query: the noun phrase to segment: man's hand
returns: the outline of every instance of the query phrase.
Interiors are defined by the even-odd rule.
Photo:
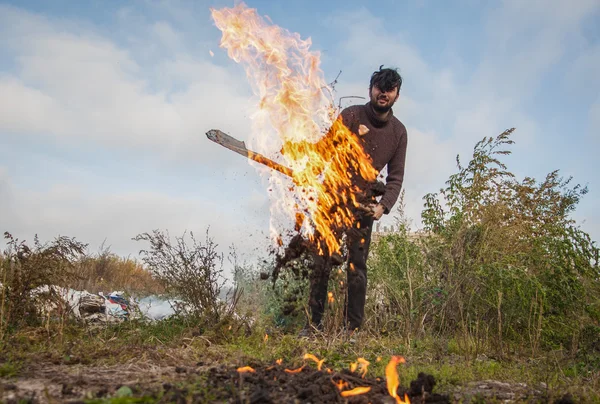
[[[369,207],[371,209],[373,218],[378,221],[383,215],[385,210],[385,207],[381,204],[370,204]]]

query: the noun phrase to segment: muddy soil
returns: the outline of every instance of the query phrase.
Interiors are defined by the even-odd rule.
[[[361,378],[357,373],[328,371],[319,371],[307,364],[297,373],[289,373],[284,365],[253,365],[254,372],[241,373],[234,367],[216,364],[207,365],[202,363],[192,366],[162,366],[150,363],[131,364],[102,367],[97,366],[37,364],[25,370],[20,377],[9,379],[0,379],[0,400],[5,403],[102,402],[111,397],[126,396],[147,399],[134,402],[213,403],[371,403],[393,404],[397,402],[389,395],[384,378]],[[501,402],[547,402],[544,391],[521,384],[511,384],[488,380],[469,384],[443,394],[434,391],[435,379],[430,375],[420,374],[418,379],[399,387],[398,393],[401,398],[406,393],[412,403]],[[357,387],[370,387],[367,393],[351,397],[342,397],[341,391],[347,391]]]

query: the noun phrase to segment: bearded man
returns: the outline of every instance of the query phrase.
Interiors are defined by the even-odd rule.
[[[345,326],[350,334],[361,328],[363,323],[367,284],[367,268],[366,264],[370,245],[373,223],[385,214],[389,214],[396,202],[403,184],[407,143],[407,131],[405,127],[395,115],[392,108],[399,97],[402,79],[396,69],[381,68],[373,73],[370,80],[369,91],[370,101],[363,105],[357,105],[346,108],[340,114],[346,127],[360,137],[363,148],[372,160],[373,167],[380,173],[387,165],[387,174],[384,192],[379,202],[375,201],[368,206],[367,212],[360,214],[356,217],[356,227],[362,230],[360,236],[348,234],[347,242],[348,250],[347,291],[344,314]],[[316,257],[315,268],[311,275],[311,286],[309,302],[312,326],[320,330],[327,296],[327,287],[331,269],[331,260],[326,257]],[[300,336],[309,336],[312,328],[307,326],[301,331]]]

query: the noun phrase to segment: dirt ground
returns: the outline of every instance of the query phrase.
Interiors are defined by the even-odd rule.
[[[223,365],[198,363],[194,366],[164,366],[150,362],[138,363],[132,362],[128,364],[102,367],[85,365],[59,365],[38,363],[23,370],[20,377],[0,379],[0,398],[4,403],[107,402],[114,397],[131,397],[130,401],[125,399],[119,402],[163,402],[184,403],[188,402],[243,403],[350,403],[394,404],[395,400],[389,395],[384,379],[367,377],[363,378],[347,370],[338,372],[319,371],[313,366],[306,366],[298,373],[287,373],[285,365],[254,365],[254,372],[240,373],[236,368]],[[406,392],[412,403],[528,402],[535,403],[549,402],[545,395],[544,386],[531,387],[521,383],[512,384],[489,380],[471,383],[441,394],[431,392],[436,382],[431,375],[420,374],[418,379],[409,384],[404,382],[397,392],[402,398]],[[371,387],[366,394],[343,398],[337,385],[343,385],[343,392],[357,387]],[[572,402],[566,396],[560,403]]]

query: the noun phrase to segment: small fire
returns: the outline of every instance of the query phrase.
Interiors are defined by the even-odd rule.
[[[316,243],[321,254],[340,252],[342,234],[335,229],[352,226],[352,207],[358,207],[356,178],[370,182],[376,180],[378,173],[360,143],[360,139],[344,125],[331,98],[332,90],[325,80],[320,67],[320,54],[310,50],[311,39],[302,40],[298,34],[289,32],[260,17],[255,9],[248,8],[243,2],[232,8],[211,9],[212,18],[222,33],[220,47],[227,49],[229,57],[244,66],[247,77],[257,96],[257,111],[251,116],[253,123],[252,149],[258,147],[277,163],[290,168],[293,174],[293,181],[269,169],[269,187],[271,191],[271,227],[273,240],[280,240],[283,231],[291,229],[290,225]],[[283,230],[274,223],[281,214],[288,223]]]
[[[285,369],[283,370],[287,373],[293,374],[296,374],[301,372],[305,366],[306,365],[304,365],[299,368],[291,370],[291,369]]]
[[[388,392],[392,397],[396,399],[397,404],[411,403],[406,393],[403,401],[399,396],[398,398],[397,390],[399,386],[399,377],[396,368],[399,363],[405,363],[405,359],[400,356],[393,356],[390,360],[385,369],[386,379],[387,386]]]
[[[255,371],[252,367],[248,366],[243,366],[245,367],[239,367],[237,370],[237,372],[242,373],[254,373]]]
[[[281,357],[280,359],[277,359],[276,362],[277,365],[281,365],[282,361]]]
[[[335,300],[333,296],[333,293],[332,292],[328,292],[328,302],[329,304],[333,304]]]
[[[312,354],[307,353],[307,354],[304,355],[304,360],[308,359],[312,360],[317,363],[317,370],[319,370],[320,371],[325,360],[325,359],[320,360],[315,356]]]
[[[364,394],[370,391],[372,387],[357,387],[351,390],[342,391],[341,393],[340,393],[342,397],[346,397]]]
[[[363,358],[358,358],[357,360],[360,365],[361,371],[361,376],[363,379],[366,375],[368,367],[370,363],[370,362],[366,360]]]
[[[264,339],[265,344],[267,342],[269,338],[268,334],[265,334]]]
[[[363,358],[359,358],[358,357],[357,362],[351,362],[350,365],[350,371],[354,373],[360,366],[361,373],[361,377],[364,378],[367,372],[368,367],[370,363],[370,362]]]
[[[344,389],[348,387],[348,383],[344,380],[341,379],[336,382],[335,383],[332,379],[332,383],[338,388],[338,390],[342,391]]]

